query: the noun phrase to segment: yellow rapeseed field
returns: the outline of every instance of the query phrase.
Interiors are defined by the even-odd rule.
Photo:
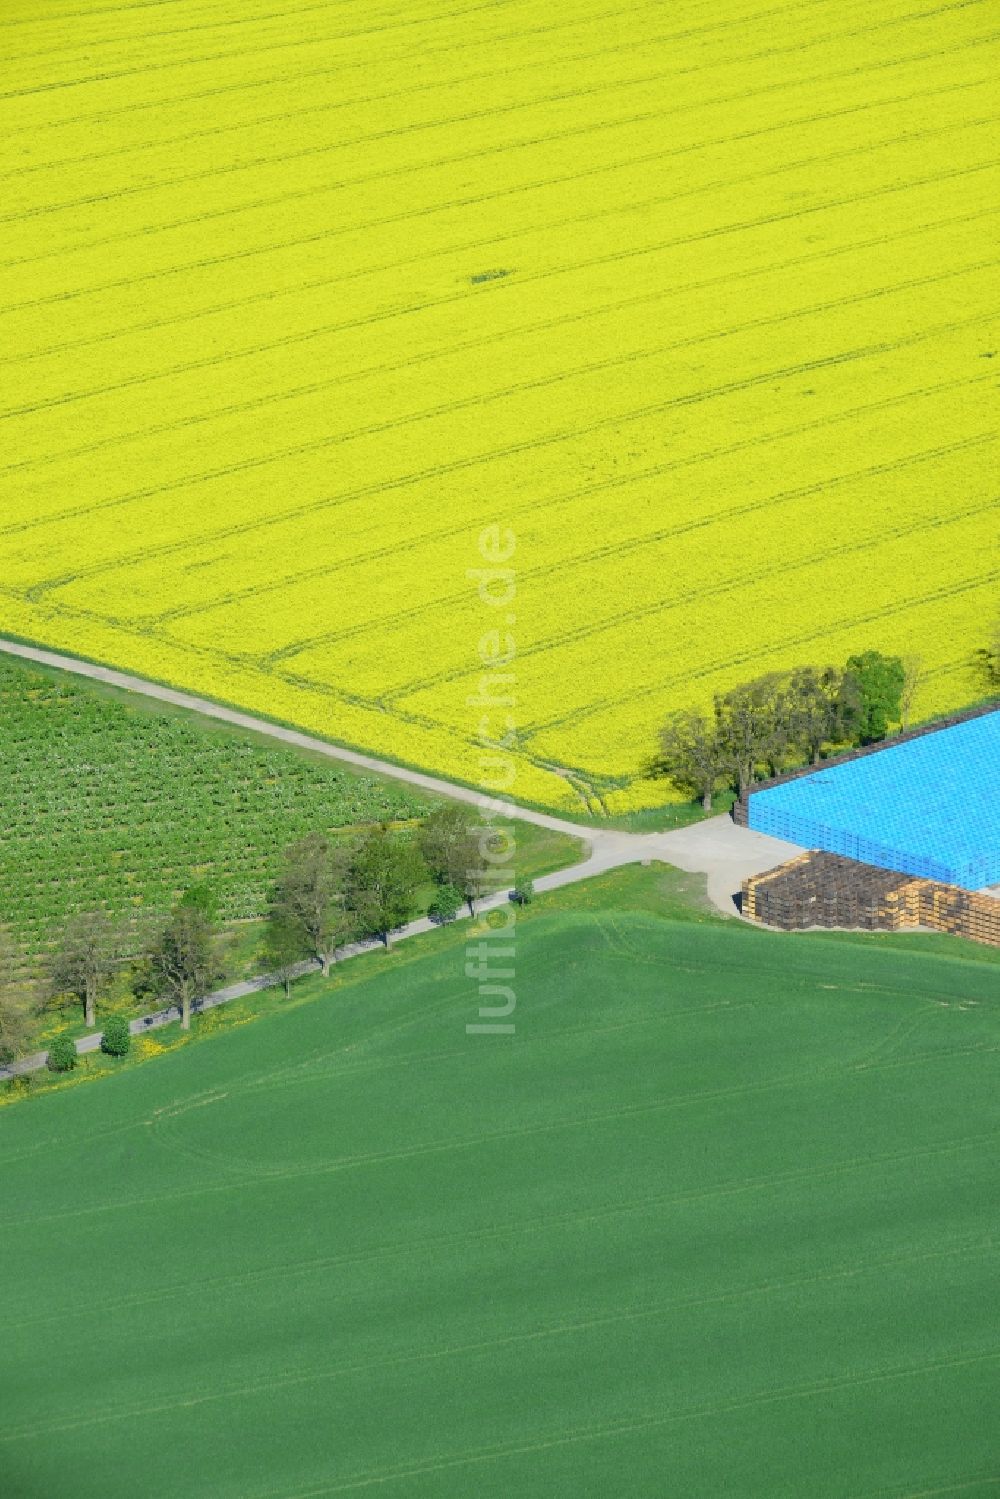
[[[855,648],[921,653],[927,670],[916,714],[947,708],[972,695],[967,660],[995,606],[998,540],[994,419],[997,377],[997,8],[988,0],[618,0],[438,0],[8,0],[0,15],[0,371],[0,629],[167,680],[439,772],[478,779],[478,642],[498,622],[513,637],[519,796],[554,806],[625,808],[664,800],[663,787],[642,778],[663,714],[770,667],[843,660]],[[491,611],[469,577],[485,526],[514,532],[515,605]]]

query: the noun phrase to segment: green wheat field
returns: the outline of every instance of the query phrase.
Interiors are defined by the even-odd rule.
[[[266,1018],[91,1085],[73,1086],[4,1111],[0,1140],[5,1278],[20,1289],[0,1339],[0,1461],[5,1499],[135,1499],[155,1473],[157,1499],[309,1499],[344,1494],[440,1499],[478,1496],[841,1499],[995,1495],[994,1187],[998,1123],[996,964],[954,944],[780,936],[679,914],[668,872],[653,867],[590,882],[583,898],[548,897],[526,918],[519,940],[518,1028],[515,1037],[466,1037],[471,1003],[455,930],[304,986]]]

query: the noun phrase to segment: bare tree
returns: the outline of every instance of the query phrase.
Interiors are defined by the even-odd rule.
[[[900,700],[901,730],[906,731],[910,726],[913,702],[923,683],[925,676],[923,657],[918,654],[910,654],[902,657],[903,673],[903,681]]]
[[[805,665],[792,671],[787,690],[787,729],[789,742],[812,764],[818,764],[823,745],[850,737],[850,721],[854,703],[853,684],[846,681],[844,672],[833,666],[820,669]]]
[[[747,683],[738,685],[715,699],[716,730],[735,779],[739,796],[744,796],[755,780],[758,766],[763,763],[775,768],[788,744],[787,706],[783,696],[783,676],[779,673],[768,673]]]
[[[121,938],[119,930],[105,912],[90,912],[73,917],[68,923],[50,965],[50,995],[74,994],[84,1006],[85,1025],[89,1028],[95,1027],[97,1001],[112,979],[120,958]]]
[[[287,849],[285,869],[277,884],[272,911],[275,918],[300,928],[311,952],[320,964],[323,975],[327,976],[338,946],[347,940],[353,928],[353,922],[345,906],[345,881],[350,852],[319,833],[310,833]]]
[[[161,935],[152,955],[152,970],[159,990],[180,1007],[182,1029],[190,1029],[192,1001],[208,991],[215,976],[214,931],[207,914],[198,905],[181,902],[177,907]]]
[[[973,652],[973,663],[984,687],[992,695],[1000,690],[1000,615],[998,615],[992,626],[987,645]]]
[[[701,798],[703,811],[711,812],[713,794],[727,779],[731,762],[727,747],[723,742],[717,722],[709,720],[697,710],[688,709],[672,712],[661,729],[658,768],[681,791]]]
[[[290,996],[291,984],[299,964],[311,954],[310,944],[300,923],[291,919],[281,909],[275,909],[269,916],[262,952],[262,956],[268,972],[278,978],[283,985],[286,998]]]
[[[459,803],[445,803],[433,810],[423,822],[418,832],[418,845],[429,871],[435,880],[461,888],[464,878],[464,870],[472,861],[475,842],[475,816],[469,808]]]
[[[24,957],[9,931],[0,926],[0,1062],[11,1061],[22,1051],[29,1035],[31,1013],[38,1003],[34,987],[26,976]]]
[[[475,903],[489,886],[489,875],[484,869],[484,845],[502,838],[500,831],[491,831],[468,807],[455,803],[441,805],[429,815],[421,826],[418,838],[420,852],[431,875],[441,886],[451,886],[461,891],[469,906],[471,914],[475,915]]]

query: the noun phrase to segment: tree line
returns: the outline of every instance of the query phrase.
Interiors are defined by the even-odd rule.
[[[764,674],[715,696],[711,714],[689,709],[672,713],[663,725],[655,769],[685,793],[700,798],[705,810],[710,811],[714,794],[725,787],[744,797],[762,772],[768,776],[821,761],[825,750],[879,743],[897,723],[903,731],[909,727],[914,699],[925,676],[920,656],[890,656],[871,650],[851,656],[843,667],[802,667]],[[986,644],[973,652],[969,663],[986,696],[1000,695],[1000,615],[990,627]]]
[[[434,923],[454,920],[463,904],[475,915],[478,901],[501,887],[505,872],[497,860],[498,843],[507,835],[480,822],[473,810],[460,804],[441,804],[415,830],[375,824],[351,842],[315,830],[296,841],[285,851],[281,871],[272,889],[261,950],[262,969],[278,978],[287,993],[295,976],[311,963],[327,976],[339,950],[364,939],[379,938],[388,948],[393,932],[421,913],[421,891],[431,882],[434,893],[425,911]],[[137,1001],[177,1005],[184,1030],[190,1027],[193,1002],[225,978],[220,965],[220,922],[212,888],[200,882],[182,894],[165,920],[137,946],[133,928],[102,910],[74,915],[57,935],[40,980],[27,981],[25,963],[9,933],[0,928],[0,1061],[20,1054],[30,1033],[32,1020],[46,1004],[78,1002],[86,1028],[95,1028],[99,1011],[125,966],[131,969],[131,990]],[[523,881],[511,894],[519,902],[532,898],[531,883]]]
[[[672,712],[661,730],[657,770],[681,790],[700,799],[709,812],[715,792],[727,787],[742,798],[762,774],[769,776],[804,765],[820,763],[825,748],[872,744],[885,738],[894,724],[908,727],[914,697],[923,676],[919,657],[900,658],[872,650],[850,657],[845,666],[802,666],[786,672],[766,673],[715,696],[711,714],[692,709]]]

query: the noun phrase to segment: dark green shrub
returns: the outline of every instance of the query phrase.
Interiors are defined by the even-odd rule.
[[[200,912],[208,922],[213,923],[217,920],[219,907],[218,897],[210,884],[203,881],[192,885],[184,893],[178,902],[179,906],[196,910]]]
[[[128,1020],[123,1015],[112,1015],[107,1021],[104,1028],[101,1044],[101,1050],[107,1054],[120,1057],[128,1054],[131,1044],[131,1039]]]
[[[514,903],[522,906],[531,903],[535,894],[533,881],[529,879],[523,879],[516,884],[511,892],[511,899]]]
[[[456,887],[446,883],[438,889],[428,908],[428,916],[432,921],[444,923],[454,920],[463,903],[464,898],[462,892]]]
[[[78,1057],[74,1041],[69,1037],[64,1035],[56,1038],[48,1050],[47,1066],[49,1070],[59,1073],[66,1072],[74,1069],[77,1064]]]

